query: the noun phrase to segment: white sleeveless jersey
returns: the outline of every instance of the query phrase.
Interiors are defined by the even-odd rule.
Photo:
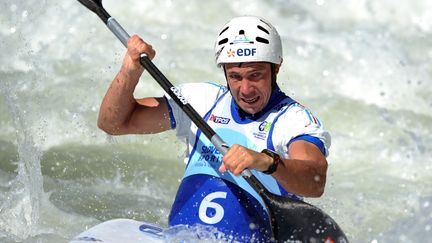
[[[327,156],[330,143],[330,134],[324,130],[320,121],[306,108],[287,96],[277,88],[273,93],[268,104],[258,116],[246,118],[239,117],[238,109],[226,87],[209,83],[190,83],[178,87],[181,93],[201,116],[228,145],[239,144],[255,151],[260,151],[267,148],[275,151],[283,157],[288,159],[288,145],[299,138],[313,143],[319,147],[323,154]],[[204,174],[221,178],[236,184],[251,194],[263,204],[262,200],[241,176],[235,176],[229,172],[223,174],[218,171],[222,156],[172,99],[167,96],[172,127],[176,129],[177,136],[186,139],[188,145],[187,158],[187,166],[184,177],[199,174]],[[273,177],[254,170],[250,171],[265,185],[268,190],[277,195],[293,196],[281,187]]]

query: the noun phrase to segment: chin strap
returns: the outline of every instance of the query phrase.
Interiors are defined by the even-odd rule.
[[[277,82],[276,66],[276,64],[272,63],[270,63],[271,67],[271,71],[272,85],[272,92],[273,92],[277,85],[276,80]]]

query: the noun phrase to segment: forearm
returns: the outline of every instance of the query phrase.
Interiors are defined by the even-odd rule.
[[[282,161],[272,175],[281,185],[285,190],[301,196],[312,197],[318,197],[323,194],[326,180],[327,162],[325,157],[316,146],[304,141],[295,141],[289,148],[289,157],[292,159],[282,159]],[[235,143],[222,158],[223,162],[218,170],[223,173],[229,170],[235,175],[240,175],[245,168],[254,169],[260,171],[266,171],[274,161],[272,157],[264,153],[257,152]]]
[[[100,109],[98,120],[98,127],[110,134],[121,134],[121,128],[127,124],[135,109],[137,103],[133,95],[137,83],[142,72],[128,72],[122,65],[122,67],[112,82],[108,90],[103,99]]]

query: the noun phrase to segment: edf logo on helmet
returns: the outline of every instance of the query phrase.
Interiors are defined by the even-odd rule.
[[[231,49],[229,49],[227,53],[228,57],[235,57],[236,55],[239,56],[255,56],[256,52],[256,48],[240,48],[235,51]]]

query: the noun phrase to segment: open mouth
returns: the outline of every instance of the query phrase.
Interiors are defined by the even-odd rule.
[[[258,96],[250,99],[241,98],[243,99],[241,99],[244,103],[251,104],[252,104],[258,101],[260,97]]]

